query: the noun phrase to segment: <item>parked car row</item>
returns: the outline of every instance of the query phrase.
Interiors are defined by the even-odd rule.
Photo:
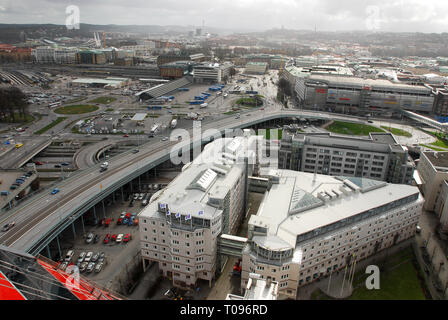
[[[128,234],[106,234],[106,235],[103,241],[104,244],[107,244],[115,242],[118,243],[124,242],[125,243],[129,242],[132,238],[132,236],[129,232]]]
[[[10,186],[10,189],[13,190],[17,189],[21,185],[34,174],[32,173],[34,172],[30,171],[16,179],[14,183]]]
[[[86,271],[86,272],[90,273],[94,270],[97,274],[102,270],[105,264],[106,260],[106,256],[104,252],[99,252],[95,253],[91,251],[87,252],[84,251],[79,254],[76,264],[79,269],[81,273]],[[72,259],[74,255],[74,250],[69,250],[66,255],[63,261],[59,267],[62,270],[66,270],[67,267],[72,263]]]

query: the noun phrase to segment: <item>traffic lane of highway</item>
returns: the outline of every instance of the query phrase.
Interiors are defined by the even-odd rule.
[[[71,188],[67,188],[66,191],[68,193],[75,190],[79,187],[95,180],[86,181],[83,179],[76,179],[75,183],[71,183]],[[110,168],[118,167],[122,166],[123,162],[135,161],[135,157],[128,155],[127,157],[123,157],[117,161],[112,163]],[[233,124],[235,123],[234,119],[224,119],[212,126],[216,128],[216,125],[223,126],[227,124]],[[139,157],[140,160],[133,164],[127,166],[128,170],[132,170],[137,169],[144,164],[137,163],[142,159]],[[109,177],[104,180],[106,182],[108,178],[115,181],[114,175],[118,174],[122,175],[123,172],[121,170],[118,172],[113,174]],[[146,157],[150,156],[155,150],[150,149],[145,152],[143,156]],[[94,191],[94,187],[90,187],[86,193],[86,195],[90,196],[92,191]],[[168,147],[177,143],[167,143],[167,146],[165,146],[163,151],[166,152]],[[154,143],[149,147],[156,147],[162,145],[161,143]],[[156,158],[154,153],[149,161],[144,161],[150,163]],[[85,199],[80,199],[80,197],[75,197],[77,198],[72,200],[78,202]],[[26,213],[26,209],[25,211],[24,208],[20,208],[20,212],[24,214]],[[90,172],[88,175],[96,177],[95,172]],[[32,207],[32,203],[28,203],[28,207]],[[35,212],[36,207],[33,205],[33,212]],[[48,204],[42,201],[41,200],[40,204]],[[264,118],[261,114],[258,118]],[[48,202],[49,202],[49,199],[44,199]]]
[[[124,170],[130,172],[134,172],[144,165],[137,162],[128,165],[126,168],[119,171],[94,184],[78,194],[72,199],[58,206],[58,208],[45,215],[36,221],[39,225],[39,228],[31,228],[36,230],[32,232],[28,229],[29,225],[20,226],[20,230],[15,228],[16,235],[20,231],[25,231],[16,239],[12,243],[8,244],[13,247],[22,248],[30,243],[30,239],[41,236],[41,230],[46,230],[51,229],[54,225],[55,220],[65,220],[68,215],[63,212],[69,212],[71,208],[76,207],[79,203],[83,203],[92,198],[92,194],[98,191],[106,188],[114,183],[117,179],[116,175],[122,175]],[[167,150],[165,148],[155,153],[145,161],[150,163],[166,154]],[[82,186],[74,190],[83,190]],[[70,191],[65,194],[73,195]],[[50,204],[54,207],[55,203],[54,202]],[[0,239],[2,243],[5,239]],[[15,229],[11,229],[12,232]]]

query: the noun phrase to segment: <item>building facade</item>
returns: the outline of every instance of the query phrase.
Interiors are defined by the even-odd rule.
[[[293,135],[284,133],[281,142],[279,152],[279,168],[328,175],[340,175],[366,178],[400,184],[411,184],[415,167],[414,163],[408,154],[408,149],[397,142],[391,133],[371,133],[369,139],[341,136],[328,133],[312,133],[306,134],[300,133]]]
[[[264,176],[269,178],[271,186],[267,192],[256,215],[251,216],[249,223],[248,242],[243,252],[241,286],[245,287],[251,273],[258,273],[263,278],[279,282],[279,295],[295,298],[301,287],[344,268],[414,236],[424,200],[417,187],[402,185],[395,185],[367,179],[340,176],[336,177],[284,170],[266,172]]]
[[[181,174],[164,189],[153,195],[148,205],[139,215],[139,223],[141,250],[144,262],[153,261],[158,263],[159,269],[164,276],[172,279],[174,286],[183,287],[194,287],[199,280],[208,280],[210,285],[219,267],[217,248],[218,237],[221,233],[234,234],[237,230],[246,209],[247,193],[247,176],[252,174],[253,166],[246,155],[240,157],[239,153],[244,149],[244,137],[240,137],[232,139],[220,139],[206,145],[200,157],[184,166]],[[250,138],[250,144],[259,138]]]
[[[232,65],[233,64],[227,63],[220,64],[216,63],[201,63],[203,64],[198,64],[193,67],[193,78],[195,82],[200,83],[218,83],[222,82],[224,78],[229,76]]]

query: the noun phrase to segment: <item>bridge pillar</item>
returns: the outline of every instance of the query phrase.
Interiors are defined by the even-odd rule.
[[[74,239],[76,239],[76,232],[74,224],[74,220],[71,225],[72,225],[72,228]]]
[[[47,251],[47,255],[49,259],[53,259],[51,257],[51,253],[49,245],[46,246]]]
[[[62,255],[62,253],[60,245],[59,236],[56,236],[56,240],[59,254],[60,259],[61,258],[63,258]]]
[[[93,209],[93,213],[95,220],[97,219],[95,207],[95,205],[91,208]]]
[[[106,218],[106,212],[104,202],[104,200],[102,200],[103,214],[104,218]]]
[[[85,229],[83,215],[81,215],[81,221],[83,234],[85,234]]]
[[[139,187],[138,188],[140,193],[141,189],[141,177],[139,174],[138,181],[138,185]]]
[[[120,188],[121,190],[122,202],[126,201],[124,199],[123,187]]]
[[[115,190],[112,194],[112,201],[115,205]]]

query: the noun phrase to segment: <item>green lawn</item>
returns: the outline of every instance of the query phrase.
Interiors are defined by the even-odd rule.
[[[439,152],[443,151],[447,151],[446,150],[434,147],[434,146],[424,144],[420,144],[420,146],[426,147],[435,151],[441,151]]]
[[[335,121],[326,129],[329,131],[333,133],[349,135],[362,136],[367,136],[372,132],[385,132],[385,131],[379,128],[372,126],[361,124],[351,123],[347,122]]]
[[[117,100],[116,98],[112,97],[99,97],[91,101],[88,102],[91,103],[95,103],[104,104],[108,104],[113,102]]]
[[[104,110],[107,112],[110,112],[115,110],[112,108],[108,108]]]
[[[70,106],[65,106],[55,109],[54,112],[60,114],[80,114],[92,112],[98,110],[99,108],[98,106],[90,105],[68,105]]]
[[[439,139],[435,142],[431,143],[432,146],[434,146],[442,148],[447,148],[448,150],[448,144],[444,141]]]
[[[354,291],[353,295],[348,299],[353,300],[425,300],[425,297],[417,276],[417,272],[414,267],[411,261],[407,261],[389,272],[382,272],[380,276],[380,290],[368,290],[364,285]]]
[[[40,134],[44,133],[58,124],[63,121],[67,119],[67,117],[58,117],[58,118],[48,125],[41,129],[35,132],[35,134]]]
[[[408,138],[412,137],[412,134],[407,131],[397,128],[385,126],[382,126],[380,127],[388,131],[397,136],[401,136],[410,137]]]
[[[279,129],[266,129],[264,134],[264,138],[267,140],[270,140],[271,138],[271,130],[278,130],[278,135],[277,139],[280,140],[282,139],[282,136],[283,130]],[[260,133],[258,133],[256,134],[261,135],[261,132],[258,132]]]

